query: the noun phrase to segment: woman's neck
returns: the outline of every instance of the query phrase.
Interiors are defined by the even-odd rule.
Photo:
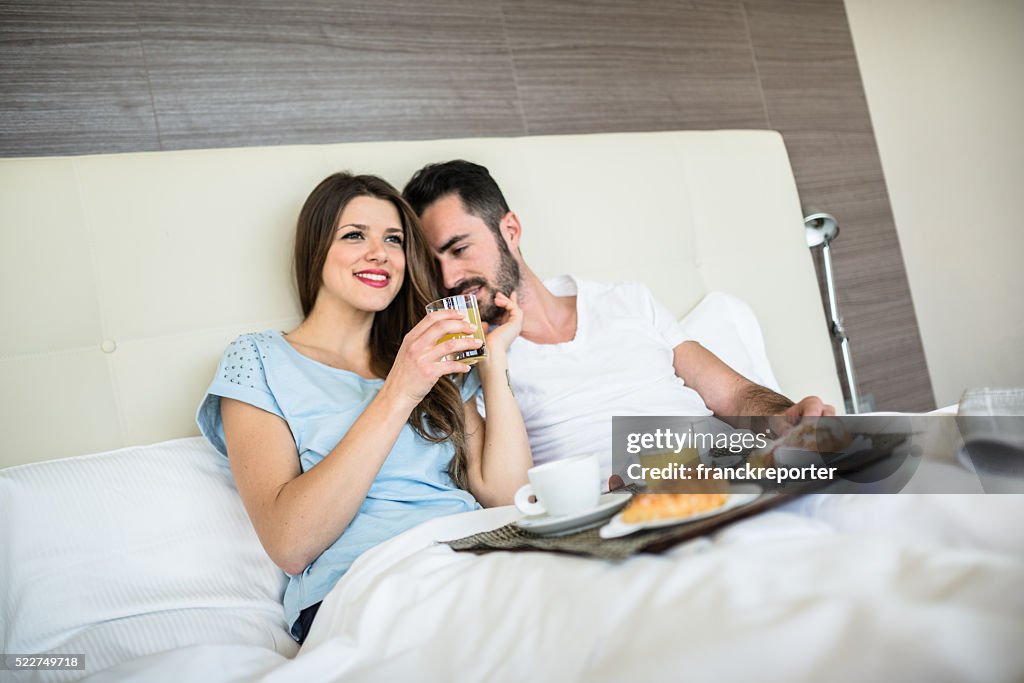
[[[319,300],[312,311],[298,327],[286,335],[286,340],[304,354],[333,367],[351,371],[366,377],[370,377],[371,356],[369,346],[369,338],[375,314],[371,312],[344,310],[322,305]]]

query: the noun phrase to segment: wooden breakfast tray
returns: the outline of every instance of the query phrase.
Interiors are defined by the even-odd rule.
[[[480,554],[495,551],[548,551],[595,557],[618,561],[623,560],[639,552],[658,553],[685,541],[711,533],[742,519],[758,514],[795,498],[801,494],[781,493],[767,493],[748,504],[728,510],[718,515],[675,526],[640,531],[624,537],[603,540],[599,535],[600,526],[560,536],[542,536],[525,531],[512,524],[445,543],[455,550]]]

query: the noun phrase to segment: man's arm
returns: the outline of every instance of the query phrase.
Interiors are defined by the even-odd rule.
[[[809,396],[794,404],[791,400],[765,387],[755,384],[736,372],[712,353],[695,341],[686,341],[675,347],[673,363],[676,374],[700,395],[710,410],[717,416],[748,416],[785,415],[795,421],[804,416],[835,415],[834,407],[824,403],[817,396]]]

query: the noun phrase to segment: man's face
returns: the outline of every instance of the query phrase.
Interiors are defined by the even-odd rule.
[[[481,218],[468,212],[459,196],[452,194],[439,199],[425,209],[421,219],[427,240],[441,267],[443,286],[450,294],[475,294],[478,300],[482,320],[492,324],[500,321],[505,311],[494,304],[494,296],[499,291],[509,296],[518,286],[520,281],[520,269],[503,238],[495,235]]]

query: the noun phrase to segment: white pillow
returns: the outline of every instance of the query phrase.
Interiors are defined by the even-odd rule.
[[[198,644],[256,644],[291,658],[299,648],[287,633],[281,601],[286,578],[264,552],[241,503],[226,460],[199,437],[0,469],[0,541],[3,545],[0,585],[0,633],[4,653],[85,653],[87,669],[60,679],[73,680],[138,657]]]
[[[690,336],[739,373],[754,382],[777,392],[782,393],[769,363],[760,326],[754,313],[747,304],[735,296],[719,291],[712,291],[707,294],[695,308],[682,318],[681,323]]]

